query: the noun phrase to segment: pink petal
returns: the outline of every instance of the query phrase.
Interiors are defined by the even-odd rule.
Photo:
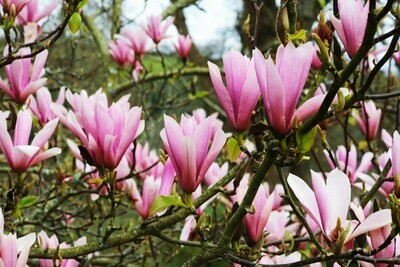
[[[38,134],[37,133],[32,142],[32,144],[33,146],[37,146],[42,148],[48,141],[54,132],[58,124],[59,120],[58,118],[57,118],[50,121],[44,126],[42,130],[40,130]]]

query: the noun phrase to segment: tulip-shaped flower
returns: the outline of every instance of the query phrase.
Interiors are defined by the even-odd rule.
[[[214,132],[213,133],[212,120],[209,116],[202,121],[199,125],[192,129],[186,129],[185,125],[179,126],[178,124],[174,119],[164,114],[164,120],[165,128],[161,131],[160,135],[168,154],[171,159],[178,177],[180,186],[184,192],[189,193],[194,192],[202,181],[206,173],[213,162],[218,155],[224,145],[226,140],[225,133],[220,129]]]
[[[47,88],[43,87],[36,92],[36,99],[31,95],[29,98],[29,108],[32,112],[38,119],[41,125],[43,125],[49,121],[55,118],[54,113],[51,108],[51,103],[53,103],[52,98],[50,92]],[[65,99],[65,89],[66,88],[62,87],[59,92],[58,98],[55,103],[62,105]]]
[[[17,239],[16,234],[12,234],[10,233],[7,235],[4,234],[4,218],[2,212],[0,208],[0,266],[6,267],[10,266],[11,267],[25,267],[29,256],[30,247],[35,243],[36,235],[32,233]]]
[[[192,46],[192,41],[189,35],[185,36],[183,35],[179,35],[178,38],[178,42],[176,45],[174,42],[174,46],[176,51],[182,60],[186,60],[188,58],[190,50]]]
[[[12,100],[21,105],[25,103],[27,98],[33,93],[42,87],[48,79],[40,77],[45,73],[44,66],[47,59],[48,52],[49,51],[45,50],[38,54],[34,62],[33,67],[31,67],[31,59],[29,58],[21,59],[13,61],[10,65],[5,66],[5,70],[9,85],[4,81],[0,78],[0,87]],[[20,55],[27,55],[31,53],[31,50],[28,48],[21,48],[17,54]],[[7,50],[5,48],[5,53]]]
[[[174,20],[173,18],[169,18],[165,21],[163,23],[161,15],[157,16],[152,15],[148,17],[148,24],[145,30],[148,36],[152,39],[155,44],[158,44],[162,39],[166,38],[166,33],[169,27],[173,22]]]
[[[303,207],[315,223],[319,226],[327,240],[334,245],[339,238],[345,238],[341,241],[345,244],[356,237],[367,232],[380,228],[392,223],[391,212],[388,208],[371,214],[368,218],[360,222],[355,220],[347,221],[347,215],[350,205],[351,189],[349,179],[342,171],[335,169],[329,173],[326,182],[320,174],[312,172],[311,177],[313,186],[313,190],[300,178],[289,173],[288,183],[291,188]],[[341,237],[341,233],[349,226],[347,234]]]
[[[317,111],[321,104],[325,95],[317,95],[311,98],[304,103],[296,110],[296,106],[301,94],[309,72],[314,52],[311,42],[304,44],[296,48],[290,41],[286,46],[279,46],[276,57],[276,63],[275,65],[270,57],[266,61],[263,55],[258,49],[254,51],[254,55],[255,67],[258,81],[263,98],[269,124],[278,135],[287,135],[293,128],[295,120],[299,122],[312,115]]]
[[[132,28],[125,28],[122,33],[122,35],[117,36],[117,38],[124,42],[126,45],[133,49],[134,53],[139,56],[141,56],[147,53],[153,49],[149,36],[146,33],[142,28],[130,29]]]
[[[356,120],[358,125],[368,140],[373,140],[375,137],[379,126],[381,115],[381,109],[377,109],[375,103],[372,101],[365,101],[362,108],[360,112],[362,116],[360,116],[354,112],[353,115]]]
[[[245,131],[248,127],[252,113],[260,95],[259,87],[257,81],[254,68],[254,62],[241,54],[234,50],[232,50],[224,56],[223,60],[226,82],[226,86],[224,85],[219,68],[214,64],[208,61],[209,70],[212,82],[218,97],[233,129],[240,132]]]
[[[118,39],[114,41],[110,41],[108,44],[109,48],[109,52],[113,59],[120,67],[124,67],[128,65],[134,65],[135,59],[134,51],[124,43],[120,40]]]
[[[362,0],[338,0],[338,4],[339,10],[340,20],[336,18],[333,14],[330,14],[330,19],[350,58],[356,54],[363,40],[367,23],[369,8],[369,1],[364,6]]]
[[[251,240],[254,244],[258,242],[261,237],[270,215],[273,207],[274,201],[274,194],[269,194],[269,185],[265,183],[259,187],[253,202],[254,211],[253,215],[249,213],[244,216],[244,222],[247,234]],[[237,189],[237,202],[241,203],[246,193],[248,188],[248,184],[242,181]]]
[[[45,125],[35,136],[32,141],[31,145],[28,145],[32,124],[32,116],[30,112],[26,110],[18,112],[18,115],[14,131],[13,141],[7,131],[7,126],[6,117],[4,113],[0,111],[0,148],[3,152],[6,159],[13,171],[17,173],[23,173],[30,167],[48,158],[52,157],[61,153],[61,149],[56,147],[43,151],[41,151],[50,138],[58,124],[58,118],[52,120]]]

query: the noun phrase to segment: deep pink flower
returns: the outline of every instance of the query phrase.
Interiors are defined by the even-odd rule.
[[[347,215],[350,205],[351,189],[349,179],[342,171],[335,169],[329,173],[326,182],[323,176],[312,171],[311,176],[313,187],[313,191],[301,178],[289,173],[288,183],[291,188],[305,210],[319,227],[322,231],[327,240],[335,244],[339,235],[345,228],[350,227],[345,239],[344,244],[351,241],[356,237],[362,234],[382,227],[391,224],[392,220],[391,215],[391,211],[388,209],[381,210],[372,214],[367,218],[360,222],[355,220],[347,221]]]
[[[118,39],[114,41],[110,41],[108,44],[109,48],[109,52],[113,59],[120,67],[124,67],[128,65],[134,65],[135,59],[134,51],[124,43]]]
[[[192,41],[189,35],[185,36],[183,35],[179,35],[178,38],[178,44],[174,43],[174,46],[176,51],[182,60],[186,60],[188,58],[190,50],[192,46]]]
[[[30,94],[29,101],[29,108],[32,112],[38,119],[41,125],[43,125],[49,121],[55,118],[54,113],[51,108],[51,103],[53,103],[52,98],[50,92],[46,87],[43,87],[36,92],[36,99]],[[65,99],[65,89],[66,88],[62,87],[59,92],[58,97],[55,103],[62,105]]]
[[[174,20],[173,18],[169,18],[167,19],[163,22],[161,15],[156,16],[152,15],[148,17],[148,24],[145,30],[148,36],[152,39],[155,44],[158,44],[162,39],[166,38],[166,33],[169,27],[173,22]]]
[[[259,87],[257,81],[254,68],[254,61],[249,59],[233,49],[224,56],[223,62],[227,86],[224,85],[219,68],[214,64],[208,61],[209,70],[211,79],[216,92],[221,104],[224,109],[226,114],[233,129],[237,131],[245,131],[248,127],[252,113],[260,95]]]
[[[177,174],[182,190],[187,193],[191,193],[195,191],[203,179],[210,166],[218,155],[225,143],[226,137],[222,129],[218,129],[213,135],[212,119],[209,117],[204,120],[194,129],[190,131],[183,126],[179,126],[177,122],[172,118],[164,114],[164,121],[165,127],[160,134],[168,154],[171,159]],[[183,121],[184,116],[182,116]],[[212,142],[210,147],[211,140]]]
[[[365,101],[362,106],[362,109],[360,110],[361,116],[357,113],[353,113],[353,115],[356,120],[358,125],[368,140],[373,140],[375,137],[378,130],[381,116],[381,109],[377,109],[375,104],[374,101]]]
[[[394,59],[397,65],[400,66],[400,51],[397,52],[392,55],[392,56]]]
[[[349,57],[353,57],[358,50],[363,40],[367,23],[369,8],[369,1],[363,5],[363,0],[338,0],[340,20],[336,18],[333,14],[330,14],[330,19],[349,56]]]
[[[270,56],[266,61],[263,55],[257,48],[254,52],[254,61],[258,82],[263,98],[269,124],[279,135],[287,135],[293,128],[296,116],[298,123],[315,113],[324,99],[325,95],[317,95],[304,102],[296,111],[296,107],[306,81],[312,61],[314,50],[311,43],[303,44],[296,48],[290,41],[286,46],[280,45],[277,52],[275,65]]]
[[[18,21],[22,24],[26,25],[29,23],[37,23],[42,19],[50,15],[53,11],[60,3],[57,1],[52,2],[48,5],[44,6],[43,3],[38,0],[29,0],[29,1],[24,7],[18,15]],[[42,9],[39,7],[43,7]]]
[[[141,56],[147,53],[153,49],[153,47],[150,43],[150,38],[142,28],[136,28],[134,29],[130,28],[126,28],[122,31],[122,35],[117,36],[117,38],[121,40],[123,42],[128,46],[133,49],[135,54],[139,56]]]
[[[318,55],[318,54],[320,51],[319,47],[316,45],[313,46],[314,51],[312,61],[312,68],[317,70],[321,68],[323,64],[322,63]]]
[[[7,125],[5,113],[0,112],[0,148],[3,152],[6,159],[13,171],[17,173],[23,173],[29,168],[46,159],[52,157],[61,153],[61,149],[56,147],[43,151],[43,148],[50,138],[58,124],[58,118],[54,119],[49,122],[36,134],[29,146],[29,137],[31,133],[32,121],[32,116],[30,112],[26,110],[18,112],[18,115],[14,131],[14,136],[12,140],[7,130]]]
[[[135,159],[134,164],[135,162],[134,170],[139,173],[140,177],[145,178],[148,176],[152,176],[156,178],[161,177],[163,172],[164,166],[159,160],[159,158],[155,150],[149,150],[149,145],[147,141],[143,147],[140,143],[137,143],[135,150]]]
[[[33,66],[31,68],[31,60],[30,58],[15,60],[10,65],[5,66],[5,70],[8,80],[8,84],[0,78],[0,87],[12,100],[21,105],[25,103],[27,98],[43,86],[47,80],[46,78],[40,78],[45,74],[44,66],[47,59],[48,52],[49,51],[45,50],[36,56]],[[31,53],[31,50],[28,48],[21,48],[17,54],[20,55],[26,55]],[[7,49],[4,49],[5,53],[7,52]]]

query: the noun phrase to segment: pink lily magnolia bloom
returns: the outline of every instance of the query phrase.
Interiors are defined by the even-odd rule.
[[[317,70],[321,69],[322,65],[323,65],[320,59],[318,54],[320,51],[319,47],[316,45],[313,46],[314,51],[312,61],[312,68]]]
[[[24,43],[27,44],[33,42],[38,38],[42,31],[40,26],[36,23],[28,23],[28,24],[23,26],[24,32]]]
[[[281,240],[285,238],[285,232],[287,231],[286,226],[290,220],[289,213],[288,211],[283,210],[281,211],[273,210],[270,215],[268,222],[265,227],[265,229],[268,233],[268,234],[265,238],[265,242],[272,242]]]
[[[395,183],[395,191],[396,191],[400,190],[400,136],[396,129],[393,135],[392,152],[392,159],[391,157],[392,165],[392,173],[394,177]]]
[[[51,103],[53,103],[52,98],[50,92],[47,87],[43,87],[36,92],[36,99],[31,95],[29,98],[29,108],[32,113],[38,118],[40,124],[43,125],[49,121],[55,118],[55,115],[51,108]],[[65,89],[66,88],[62,87],[59,92],[58,97],[55,103],[62,105],[65,99]]]
[[[59,2],[55,1],[45,6],[38,0],[30,0],[19,13],[17,18],[20,23],[26,25],[29,23],[37,23],[44,18],[50,15],[59,4]],[[41,9],[40,6],[45,7]]]
[[[337,148],[336,154],[336,161],[339,166],[335,166],[335,165],[329,155],[328,150],[323,150],[329,165],[333,171],[336,168],[342,171],[346,170],[346,174],[347,174],[350,180],[352,186],[360,175],[369,171],[373,168],[373,164],[371,162],[374,156],[372,152],[366,152],[363,156],[361,162],[357,168],[357,151],[354,145],[351,146],[350,151],[347,152],[347,149],[342,145]]]
[[[339,0],[338,3],[339,10],[340,20],[336,18],[333,14],[330,14],[330,19],[350,58],[354,56],[358,50],[363,40],[367,23],[369,8],[369,1],[363,5],[363,0]]]
[[[278,264],[276,265],[293,263],[301,261],[301,253],[297,251],[286,256],[285,254],[281,255],[271,256],[267,254],[263,256],[259,259],[258,264],[262,264],[273,265]],[[278,247],[277,249],[276,247],[276,251],[279,251]]]
[[[155,150],[149,150],[149,145],[147,141],[143,147],[139,142],[136,146],[135,151],[135,162],[134,170],[139,173],[140,177],[144,179],[148,176],[154,176],[156,179],[162,176],[164,168],[164,165],[160,162]],[[149,167],[154,166],[151,168]]]
[[[12,100],[21,105],[25,103],[27,98],[43,86],[47,80],[46,78],[40,78],[45,74],[44,66],[46,62],[48,54],[48,50],[45,50],[36,56],[33,66],[31,68],[31,60],[30,58],[15,60],[10,65],[5,66],[5,70],[9,85],[4,81],[0,78],[0,87]],[[27,55],[31,53],[31,50],[28,48],[21,48],[17,54],[20,55]],[[7,53],[7,49],[4,49],[5,53]]]
[[[118,39],[114,41],[110,41],[108,44],[109,48],[109,52],[113,59],[120,67],[124,67],[128,65],[134,65],[135,59],[134,51],[124,43]]]
[[[241,132],[247,130],[252,113],[260,95],[259,87],[257,81],[254,68],[254,59],[250,60],[247,57],[232,49],[223,58],[223,62],[227,86],[224,85],[219,68],[214,64],[208,61],[210,76],[216,93],[233,129]]]
[[[109,106],[105,94],[98,91],[90,97],[83,89],[80,94],[76,94],[72,95],[70,91],[67,91],[66,97],[74,111],[67,111],[62,105],[52,104],[53,110],[63,124],[71,130],[75,136],[79,138],[85,148],[90,156],[95,166],[101,169],[106,168],[113,171],[119,164],[122,158],[134,140],[144,129],[144,121],[141,120],[141,107],[136,107],[130,108],[129,100],[129,95],[123,97],[118,101]]]
[[[397,65],[400,66],[400,51],[397,52],[392,55],[392,56],[394,59]]]
[[[291,188],[305,210],[319,227],[322,231],[327,241],[335,244],[338,239],[340,234],[347,228],[349,228],[348,232],[344,240],[344,244],[348,243],[358,236],[367,232],[378,229],[386,225],[390,225],[392,221],[390,209],[381,210],[372,214],[364,220],[360,222],[355,220],[347,221],[347,215],[350,205],[351,189],[350,182],[347,176],[342,171],[335,169],[329,173],[325,183],[323,176],[315,172],[311,171],[312,189],[300,178],[292,174],[289,174],[288,183]]]
[[[35,233],[32,233],[17,239],[16,234],[4,234],[4,219],[3,214],[0,208],[0,266],[8,266],[25,267],[27,263],[31,246],[34,244],[36,237]]]
[[[253,214],[247,213],[244,218],[244,223],[246,230],[247,234],[253,243],[256,244],[260,239],[264,231],[264,229],[270,216],[273,207],[275,195],[273,194],[269,194],[269,185],[264,182],[259,188],[253,201],[253,206],[255,210]],[[247,192],[248,186],[248,182],[242,181],[237,189],[237,200],[240,205],[244,197]]]
[[[6,7],[4,1],[5,0],[0,0],[0,4],[2,5],[3,9],[3,11],[8,12],[9,12],[12,6],[16,7],[15,8],[16,14],[17,16],[21,11],[31,0],[10,0],[6,1],[7,5]]]
[[[171,159],[178,177],[180,186],[184,192],[189,193],[194,192],[202,181],[209,168],[220,152],[226,141],[225,133],[219,128],[213,135],[212,119],[209,117],[204,120],[194,129],[186,129],[183,125],[179,126],[177,122],[172,118],[164,114],[164,121],[165,127],[160,133],[163,142],[168,154]],[[184,116],[182,116],[182,121],[184,121]],[[210,147],[211,140],[212,142]]]
[[[61,153],[61,149],[56,147],[43,151],[43,148],[50,138],[58,124],[59,119],[57,118],[50,121],[36,134],[31,143],[31,145],[28,144],[32,126],[32,116],[30,112],[26,110],[23,110],[18,113],[17,119],[14,131],[13,141],[7,131],[7,125],[5,113],[0,112],[0,149],[3,151],[4,155],[12,170],[17,173],[23,173],[29,168],[46,159],[52,157]]]
[[[190,50],[192,46],[192,40],[190,36],[189,35],[185,36],[183,35],[179,35],[178,37],[178,41],[177,45],[176,43],[173,44],[177,53],[182,60],[186,60],[188,58]]]
[[[298,123],[317,112],[325,96],[324,94],[315,96],[306,101],[296,110],[296,106],[300,97],[308,75],[313,56],[314,50],[310,42],[303,44],[296,48],[290,41],[286,46],[280,45],[277,52],[275,65],[270,57],[265,61],[263,54],[257,48],[254,52],[254,61],[257,79],[263,98],[269,124],[278,135],[287,135],[293,128],[296,117]]]
[[[49,248],[50,249],[58,249],[56,248],[64,249],[72,247],[64,242],[60,244],[58,239],[56,235],[52,235],[51,237],[48,237],[47,233],[42,230],[38,235],[38,242],[40,246],[41,247],[45,249]],[[77,267],[79,266],[79,262],[77,260],[73,259],[62,259],[62,260],[61,264],[58,259],[55,261],[57,266],[64,267]],[[38,259],[40,267],[50,267],[54,266],[54,262],[53,259]],[[87,243],[86,238],[87,237],[82,237],[80,238],[74,242],[74,247],[76,247],[84,245]]]
[[[148,24],[146,28],[144,29],[149,37],[151,38],[156,45],[162,40],[166,37],[166,33],[170,25],[173,23],[174,19],[170,17],[163,22],[161,15],[156,16],[152,15],[148,17]]]
[[[130,28],[126,28],[122,31],[122,35],[118,35],[116,39],[120,39],[123,42],[128,46],[133,49],[135,54],[139,56],[142,56],[147,53],[153,49],[153,47],[150,43],[150,38],[142,28],[136,28],[134,29]]]
[[[174,167],[170,159],[168,159],[165,164],[163,172],[162,177],[147,176],[144,180],[142,191],[142,194],[140,194],[135,181],[133,181],[130,188],[131,194],[131,198],[133,199],[135,207],[140,216],[144,219],[148,218],[150,214],[150,208],[155,198],[162,195],[167,196],[171,194],[172,187],[174,182],[175,172]]]
[[[361,116],[358,114],[354,112],[353,113],[354,118],[356,119],[357,123],[361,130],[368,140],[373,140],[375,137],[378,130],[381,116],[381,109],[377,109],[375,104],[374,101],[365,101],[363,105],[362,104],[362,109],[360,110]]]

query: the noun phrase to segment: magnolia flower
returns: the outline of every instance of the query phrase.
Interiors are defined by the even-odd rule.
[[[174,20],[173,18],[169,18],[165,21],[163,23],[161,15],[157,16],[152,15],[148,17],[148,24],[145,30],[148,36],[152,39],[155,44],[158,44],[162,39],[166,38],[166,33],[169,27],[173,22]]]
[[[367,23],[369,8],[369,1],[363,5],[363,0],[338,0],[338,4],[339,10],[340,20],[336,18],[333,14],[330,14],[330,19],[349,56],[349,57],[353,57],[358,50],[363,40]]]
[[[189,35],[185,36],[183,35],[179,35],[178,38],[178,42],[176,45],[175,43],[173,44],[175,48],[176,51],[182,60],[186,60],[188,58],[190,50],[192,45],[192,41]]]
[[[38,0],[29,0],[29,1],[21,11],[18,15],[18,21],[22,24],[26,25],[29,23],[37,23],[44,18],[50,15],[53,11],[59,4],[59,2],[55,1],[45,6],[44,7],[43,3]],[[40,6],[44,8],[40,9]]]
[[[308,75],[314,51],[311,43],[303,44],[296,48],[290,41],[286,46],[280,45],[277,52],[275,65],[270,56],[266,61],[263,55],[257,48],[254,52],[254,61],[257,78],[263,98],[269,124],[278,135],[287,135],[293,128],[295,120],[298,123],[315,113],[319,108],[325,96],[326,95],[318,95],[311,98],[305,102],[296,110],[297,103],[300,97]]]
[[[41,125],[43,125],[49,121],[55,118],[54,113],[51,108],[51,103],[53,103],[52,98],[50,92],[46,87],[43,87],[36,92],[36,99],[31,95],[29,98],[29,108],[32,113],[37,117]],[[59,92],[58,97],[55,103],[62,105],[65,99],[65,89],[66,88],[62,87]]]
[[[253,60],[250,60],[233,49],[224,56],[223,60],[226,82],[226,86],[224,85],[219,68],[214,64],[208,61],[210,76],[215,90],[220,102],[226,113],[230,123],[233,129],[240,132],[245,131],[248,127],[252,113],[260,95],[259,87],[256,79]]]
[[[168,154],[171,159],[178,177],[180,186],[184,192],[191,193],[195,191],[203,179],[210,166],[218,155],[225,143],[226,138],[222,129],[218,129],[213,135],[212,119],[209,117],[202,121],[197,127],[189,129],[184,126],[179,126],[177,122],[172,118],[164,114],[164,121],[165,127],[160,134]],[[184,121],[184,116],[182,116],[182,121]],[[211,140],[212,142],[210,147]]]
[[[111,40],[108,44],[109,48],[109,52],[113,59],[120,67],[124,67],[128,65],[134,65],[135,59],[134,51],[124,43],[117,39],[118,40],[112,41]]]
[[[18,113],[17,119],[14,131],[13,141],[7,130],[7,126],[6,117],[4,113],[0,111],[0,148],[3,152],[6,159],[13,171],[17,173],[23,173],[29,168],[46,159],[52,157],[61,153],[61,149],[56,147],[43,151],[45,145],[48,141],[56,128],[59,120],[57,118],[50,121],[36,134],[31,143],[31,145],[28,144],[32,126],[32,116],[30,112],[26,110],[23,110]]]
[[[136,28],[134,29],[130,28],[126,28],[122,31],[122,35],[118,35],[116,39],[119,39],[132,49],[136,55],[141,56],[147,53],[153,49],[153,47],[150,43],[150,38],[142,28]]]
[[[31,67],[31,58],[19,59],[14,61],[10,64],[5,66],[5,70],[8,80],[8,84],[0,78],[0,87],[12,100],[21,105],[25,103],[27,98],[43,86],[47,80],[46,78],[41,78],[45,72],[44,67],[49,51],[45,50],[36,56],[33,66]],[[31,50],[28,48],[22,48],[18,51],[17,55],[27,55],[31,53]],[[8,49],[4,49],[5,53],[7,53]]]
[[[34,243],[36,238],[36,234],[32,233],[17,239],[16,234],[4,234],[4,219],[3,214],[0,208],[0,266],[11,267],[25,267],[29,256],[29,252],[31,247]]]
[[[0,4],[3,6],[3,10],[8,13],[13,5],[15,7],[16,15],[17,15],[21,12],[22,8],[23,8],[32,0],[11,0],[3,1],[5,0],[0,0]],[[6,3],[6,7],[5,5]]]
[[[324,153],[329,164],[332,170],[336,168],[342,171],[346,170],[346,174],[347,174],[351,182],[352,186],[360,175],[367,172],[373,168],[373,164],[371,162],[374,156],[372,152],[366,152],[363,156],[361,162],[357,168],[357,151],[355,146],[352,144],[349,152],[345,147],[341,145],[338,148],[336,152],[336,161],[338,165],[336,167],[330,156],[327,150],[324,150]]]
[[[318,54],[320,51],[319,47],[316,45],[313,46],[314,51],[312,61],[312,68],[318,70],[322,67],[323,64],[320,59]]]
[[[360,112],[361,116],[353,111],[353,115],[356,120],[358,125],[368,140],[373,140],[375,137],[378,130],[381,116],[381,109],[377,109],[375,104],[374,101],[365,101],[362,106],[362,108]]]
[[[381,210],[372,214],[367,218],[361,222],[353,220],[347,221],[347,215],[350,204],[351,190],[349,178],[341,171],[336,169],[329,173],[326,182],[320,174],[311,171],[311,177],[313,186],[312,190],[301,178],[289,173],[288,183],[291,188],[305,210],[319,227],[322,231],[327,241],[335,244],[339,238],[344,238],[343,244],[345,245],[356,237],[367,232],[378,229],[386,225],[390,225],[392,221],[390,209]],[[348,229],[347,235],[341,237],[341,233]]]
[[[143,147],[139,142],[136,146],[135,151],[135,164],[134,168],[139,174],[143,179],[147,176],[154,176],[156,179],[162,176],[164,165],[160,162],[155,150],[149,150],[149,145],[147,141]]]

